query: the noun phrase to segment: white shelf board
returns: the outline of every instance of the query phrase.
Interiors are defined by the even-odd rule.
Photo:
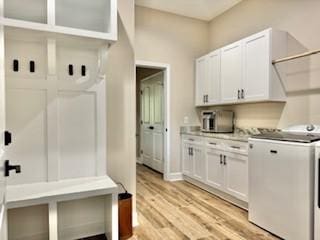
[[[74,28],[65,27],[33,22],[26,21],[13,19],[2,17],[0,17],[0,24],[5,26],[14,27],[25,29],[40,31],[52,33],[64,34],[85,37],[99,39],[101,39],[113,42],[117,40],[117,34],[115,33],[106,33],[80,29]]]
[[[36,183],[30,184],[26,184],[7,186],[6,199],[8,209],[14,208],[30,206],[42,204],[47,204],[53,202],[65,201],[84,198],[105,195],[114,194],[118,192],[118,188],[111,178],[107,176],[100,177],[96,177],[82,178],[49,182]]]

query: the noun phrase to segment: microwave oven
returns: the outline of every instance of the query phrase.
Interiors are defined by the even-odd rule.
[[[230,111],[222,110],[211,111],[206,110],[208,111],[202,111],[201,114],[201,119],[202,123],[201,126],[201,130],[202,132],[221,133],[232,133],[234,130],[234,112]]]

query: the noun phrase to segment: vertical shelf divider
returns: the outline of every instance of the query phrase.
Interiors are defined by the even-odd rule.
[[[51,26],[55,26],[55,0],[47,0],[47,24]]]
[[[47,128],[48,148],[48,181],[55,181],[59,180],[59,161],[56,161],[59,159],[58,136],[58,99],[57,97],[58,93],[57,80],[58,82],[57,75],[57,55],[56,50],[57,46],[56,39],[48,38],[47,41],[47,65],[48,63],[47,76],[48,87],[47,96],[47,120],[48,124]]]

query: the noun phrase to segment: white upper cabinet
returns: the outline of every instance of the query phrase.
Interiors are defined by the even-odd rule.
[[[220,50],[211,52],[207,55],[196,60],[196,106],[210,105],[219,103],[220,99]]]
[[[0,0],[0,6],[3,10],[0,14],[0,24],[7,26],[23,28],[47,32],[51,32],[106,40],[113,41],[117,41],[117,0],[32,0],[24,1],[18,0]]]
[[[232,103],[237,101],[240,99],[242,79],[242,42],[240,41],[235,43],[234,43],[225,47],[221,49],[221,103]]]
[[[208,75],[207,83],[208,87],[208,103],[210,104],[214,104],[219,103],[220,99],[220,64],[221,60],[220,49],[209,54],[207,58],[208,60],[207,66],[208,70],[207,69]]]
[[[213,74],[220,79],[213,82],[220,83],[220,92],[216,93],[216,88],[210,88],[205,94],[209,96],[209,100],[206,105],[211,105],[234,104],[250,102],[275,101],[285,101],[286,97],[282,82],[285,75],[281,71],[281,69],[276,69],[271,62],[276,58],[287,56],[287,33],[270,28],[224,47],[220,49],[221,55],[221,68],[214,65],[207,64],[207,72]],[[219,96],[218,101],[214,101],[210,96]],[[202,81],[198,77],[196,81]],[[221,69],[220,73],[217,69]],[[197,101],[197,106],[199,106]]]
[[[196,60],[196,99],[195,99],[197,107],[198,106],[205,105],[206,101],[207,89],[208,91],[207,84],[207,59],[207,55]]]

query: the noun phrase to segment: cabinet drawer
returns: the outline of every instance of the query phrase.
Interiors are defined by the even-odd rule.
[[[225,144],[225,150],[228,152],[236,153],[246,155],[248,155],[248,143],[244,142],[232,141],[226,141]]]
[[[221,150],[223,150],[224,146],[223,140],[211,138],[208,138],[204,140],[205,147],[210,148]]]
[[[203,142],[203,138],[201,137],[190,135],[182,135],[182,140],[185,142],[192,144],[202,144]]]

